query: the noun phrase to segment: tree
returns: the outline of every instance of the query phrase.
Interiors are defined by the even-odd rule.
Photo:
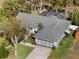
[[[73,24],[78,25],[79,25],[79,11],[76,10],[76,11],[70,14],[69,17],[71,21],[72,19]]]
[[[0,39],[0,59],[4,59],[8,57],[9,51],[5,48],[7,45],[5,39],[1,38]]]
[[[0,34],[0,37],[4,37],[4,33],[2,31]]]
[[[9,16],[15,16],[20,12],[25,12],[30,13],[30,9],[29,4],[28,6],[25,2],[25,0],[7,0],[9,1],[5,1],[3,4],[3,9],[2,10],[5,16],[6,14],[7,18]]]
[[[0,18],[0,29],[4,30],[4,28],[5,30],[7,26],[5,25],[11,24],[13,20],[12,21],[12,17],[7,17],[2,15]]]
[[[53,0],[51,1],[52,7],[52,9],[55,9],[56,11],[60,10],[64,10],[65,15],[66,15],[68,10],[67,10],[69,5],[74,2],[72,1],[74,0]],[[62,7],[62,8],[61,9],[61,7]]]
[[[69,5],[74,2],[72,1],[74,0],[63,0],[63,3],[62,3],[65,8],[65,15],[67,15],[67,11],[69,10],[67,10]]]
[[[31,34],[27,37],[27,41],[32,44],[36,44],[35,41],[35,36],[34,38],[35,34]]]
[[[57,11],[59,9],[61,0],[52,0],[51,3],[53,8],[51,9],[55,9]]]
[[[74,2],[78,7],[79,5],[79,0],[74,0]]]
[[[21,26],[21,22],[20,22],[14,18],[12,18],[13,21],[9,24],[7,24],[7,29],[5,29],[6,39],[9,40],[12,45],[13,45],[15,54],[14,54],[16,58],[17,59],[17,46],[20,41],[21,37],[23,41],[24,37],[25,39],[26,29],[25,28]]]

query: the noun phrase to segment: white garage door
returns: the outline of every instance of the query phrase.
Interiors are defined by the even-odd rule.
[[[39,40],[36,39],[36,42],[37,44],[49,47],[53,47],[54,45],[55,44],[50,42]]]

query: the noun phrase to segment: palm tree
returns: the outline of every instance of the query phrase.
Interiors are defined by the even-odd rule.
[[[17,46],[21,37],[23,39],[24,38],[26,33],[26,29],[23,27],[21,25],[16,19],[12,19],[14,20],[9,24],[8,25],[6,30],[5,28],[6,39],[10,41],[12,44],[13,45],[15,54],[14,54],[16,58],[17,59]]]

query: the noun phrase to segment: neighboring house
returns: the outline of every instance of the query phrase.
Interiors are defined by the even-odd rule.
[[[16,18],[19,20],[22,20],[25,27],[32,30],[34,34],[35,29],[38,29],[38,27],[37,27],[39,23],[42,23],[44,27],[44,28],[37,33],[35,35],[36,39],[35,40],[36,43],[43,46],[52,47],[58,47],[59,43],[61,40],[65,35],[64,32],[65,34],[65,32],[68,28],[71,23],[72,22],[67,20],[63,20],[59,18],[58,18],[55,16],[49,17],[37,15],[33,15],[25,13],[19,13]]]

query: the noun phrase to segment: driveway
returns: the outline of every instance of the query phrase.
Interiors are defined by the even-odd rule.
[[[31,55],[27,55],[29,56],[25,59],[47,59],[51,52],[52,51],[51,48],[41,46],[37,45],[34,50],[29,54]]]

